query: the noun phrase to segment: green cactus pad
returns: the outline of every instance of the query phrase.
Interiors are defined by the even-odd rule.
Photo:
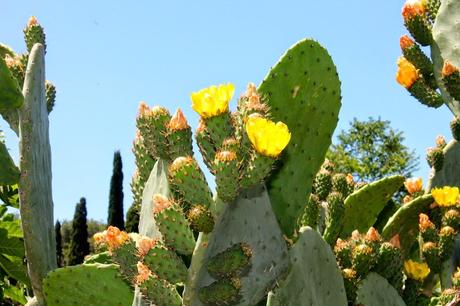
[[[376,272],[383,277],[387,279],[390,284],[399,292],[401,292],[403,288],[403,259],[401,250],[388,242],[385,242],[380,245],[377,264],[374,270]]]
[[[163,237],[163,241],[167,246],[172,248],[179,253],[184,255],[188,255],[192,254],[195,247],[195,240],[188,221],[185,217],[180,207],[176,203],[174,205],[161,211],[154,216],[157,226]]]
[[[133,293],[129,284],[122,279],[117,265],[111,264],[107,265],[103,264],[83,264],[83,265],[64,267],[53,271],[48,274],[44,281],[44,288],[47,306],[62,306],[77,305],[100,306],[130,306],[133,299]]]
[[[20,172],[14,163],[4,143],[0,137],[0,185],[12,185],[17,184],[19,180]]]
[[[383,305],[394,306],[404,306],[406,305],[401,297],[395,289],[382,277],[376,273],[371,272],[361,283],[358,287],[356,303],[357,304],[365,306],[379,306]]]
[[[179,157],[173,161],[169,168],[169,175],[171,186],[180,194],[183,201],[190,204],[198,204],[203,205],[206,209],[212,202],[212,193],[207,183],[203,172],[199,166],[197,161],[192,157]]]
[[[235,151],[220,151],[216,156],[213,167],[215,171],[216,187],[217,193],[221,199],[225,202],[229,202],[235,199],[237,195],[239,187],[238,180],[239,182],[239,167],[238,162]],[[226,158],[227,155],[230,158]]]
[[[45,35],[43,27],[39,24],[36,24],[29,26],[24,29],[24,36],[28,51],[31,52],[33,46],[37,43],[41,44],[45,47],[44,48],[46,54],[46,35]]]
[[[271,157],[264,156],[260,154],[255,151],[252,151],[248,161],[248,163],[243,172],[243,176],[240,182],[241,188],[246,188],[263,183],[272,170],[275,159]]]
[[[434,200],[430,193],[419,197],[399,208],[395,214],[389,219],[381,234],[385,240],[391,239],[394,235],[399,234],[401,246],[401,250],[408,250],[414,242],[415,237],[418,233],[419,214],[427,211]]]
[[[210,210],[201,205],[195,205],[187,212],[187,217],[193,230],[200,232],[209,233],[213,230],[215,222],[214,223],[214,218]]]
[[[18,83],[8,68],[3,58],[0,58],[0,111],[2,114],[7,111],[20,108],[24,101],[24,97],[21,91]]]
[[[110,256],[109,251],[104,251],[106,252],[99,253],[92,255],[91,256],[86,258],[84,262],[86,264],[97,264],[95,263],[104,264],[112,264],[113,262],[111,255]]]
[[[241,285],[240,280],[236,278],[230,279],[225,279],[217,281],[213,283],[208,286],[201,288],[199,292],[199,297],[205,306],[206,305],[215,306],[234,305],[239,302],[241,298],[240,293]]]
[[[143,263],[154,273],[160,278],[166,280],[172,284],[184,283],[186,279],[187,275],[187,268],[180,258],[178,257],[174,251],[169,250],[161,245],[157,245],[150,250],[142,259]]]
[[[347,298],[345,293],[345,289],[341,272],[337,265],[334,255],[329,245],[325,242],[317,231],[307,227],[302,227],[299,232],[299,238],[290,251],[291,268],[289,273],[285,280],[281,282],[279,288],[275,289],[274,293],[269,295],[267,306],[310,305],[320,306],[327,305],[342,306],[347,306]]]
[[[240,243],[233,246],[210,259],[206,264],[206,267],[210,275],[217,279],[233,276],[243,276],[247,272],[250,267],[250,260],[252,256],[252,252],[250,246],[244,243]]]
[[[434,187],[451,186],[455,186],[460,187],[460,173],[458,170],[458,165],[460,165],[460,143],[455,140],[451,140],[446,146],[443,150],[444,160],[442,169],[440,171],[436,171],[429,181],[426,190],[429,191]]]
[[[127,279],[130,283],[134,282],[138,273],[137,264],[140,259],[137,252],[136,243],[130,239],[124,243],[120,246],[112,251],[112,256],[113,262],[120,266],[120,271],[123,277]]]
[[[373,226],[376,221],[379,214],[384,208],[393,195],[403,184],[405,179],[403,176],[396,175],[394,176],[386,177],[377,181],[373,182],[354,192],[345,199],[345,212],[343,225],[340,237],[345,238],[351,234],[356,229],[360,232],[366,232],[369,228]]]
[[[274,210],[283,231],[287,236],[292,236],[296,228],[297,220],[301,215],[307,199],[311,190],[313,180],[323,161],[326,153],[331,143],[331,138],[338,120],[338,115],[341,104],[341,96],[340,83],[335,66],[326,50],[316,41],[306,39],[294,44],[271,70],[259,88],[260,95],[267,97],[267,101],[274,121],[282,121],[287,124],[292,135],[291,140],[282,157],[280,163],[281,167],[273,174],[267,185]]]
[[[4,44],[0,43],[0,58],[5,58],[6,55],[8,55],[12,57],[15,57],[16,55],[12,48]]]
[[[51,166],[51,153],[49,137],[49,126],[48,113],[46,108],[45,87],[44,47],[37,43],[30,52],[23,92],[24,96],[24,103],[19,111],[20,123],[20,137],[21,141],[19,145],[21,177],[19,183],[21,187],[20,196],[20,211],[28,264],[28,271],[34,293],[37,297],[38,302],[42,304],[42,281],[48,272],[57,268],[56,255],[56,241],[54,236],[53,207],[51,184],[52,175]]]
[[[327,205],[326,226],[323,237],[328,244],[334,245],[340,233],[344,219],[345,210],[344,203],[344,198],[342,194],[338,192],[334,191],[328,195],[327,200]]]
[[[206,270],[206,263],[217,255],[232,247],[236,243],[246,243],[251,249],[252,253],[250,270],[241,279],[241,288],[240,292],[241,298],[237,305],[256,305],[274,285],[278,277],[288,268],[288,257],[286,245],[272,210],[267,190],[264,186],[257,186],[247,190],[243,191],[235,201],[224,206],[225,208],[217,222],[207,244],[203,260],[204,263],[199,270],[193,277],[194,281],[189,287],[198,289],[208,286],[216,280]],[[199,306],[203,305],[197,296],[190,296],[190,305]]]
[[[458,23],[460,15],[460,2],[456,0],[443,0],[438,11],[437,17],[433,26],[433,36],[434,42],[432,45],[431,51],[434,67],[435,76],[446,104],[456,116],[460,116],[460,103],[451,97],[442,83],[442,77],[441,72],[445,59],[457,67],[460,67],[460,23]]]
[[[157,306],[178,306],[182,305],[182,301],[181,297],[173,285],[162,279],[155,275],[151,275],[146,281],[139,285],[140,291],[145,298],[147,300]]]

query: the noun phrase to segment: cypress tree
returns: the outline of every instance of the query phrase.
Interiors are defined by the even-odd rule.
[[[126,231],[129,233],[138,233],[139,229],[138,230],[140,220],[139,209],[138,205],[133,204],[129,209],[127,213],[126,220]]]
[[[55,224],[55,228],[56,248],[56,255],[57,265],[58,267],[62,267],[63,265],[63,255],[62,244],[61,225],[58,219]]]
[[[78,204],[77,202],[73,221],[70,246],[69,265],[74,265],[82,263],[84,261],[84,257],[89,254],[90,250],[88,239],[87,218],[86,200],[83,196]]]
[[[122,230],[125,228],[124,223],[123,200],[123,182],[122,161],[120,151],[116,151],[114,154],[113,163],[113,172],[110,185],[110,187],[108,217],[107,225],[115,226]]]

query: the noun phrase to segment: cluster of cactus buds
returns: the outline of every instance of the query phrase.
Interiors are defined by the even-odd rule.
[[[427,151],[426,159],[429,166],[433,168],[435,171],[439,171],[443,168],[444,160],[444,154],[443,150],[446,145],[446,142],[443,136],[439,135],[436,139],[436,145],[437,146],[428,148]]]
[[[343,275],[349,301],[353,303],[356,296],[357,284],[367,276],[372,271],[379,273],[382,277],[385,277],[392,286],[401,292],[403,287],[403,262],[402,253],[400,249],[399,240],[397,236],[388,242],[383,241],[376,229],[371,227],[366,234],[361,234],[357,231],[354,231],[348,240],[337,239],[334,249],[335,254]]]

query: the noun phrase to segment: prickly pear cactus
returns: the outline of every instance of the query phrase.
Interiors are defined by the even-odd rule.
[[[15,166],[14,162],[11,157],[6,146],[3,142],[0,134],[0,185],[12,185],[18,183],[20,173],[18,168]]]
[[[122,279],[119,272],[118,266],[113,264],[84,264],[82,265],[65,267],[50,272],[44,281],[44,289],[46,300],[48,306],[86,305],[91,306],[130,306],[133,299],[133,292],[129,284]]]
[[[444,160],[442,169],[431,174],[431,178],[426,188],[427,192],[435,187],[448,186],[460,186],[460,172],[458,171],[458,167],[460,164],[460,146],[459,141],[453,140],[448,144],[447,144],[443,150],[444,156]]]
[[[453,0],[443,0],[436,17],[433,27],[433,37],[434,43],[431,49],[435,75],[445,102],[452,112],[458,117],[460,117],[460,103],[451,97],[443,84],[441,73],[445,59],[457,67],[460,67],[460,50],[459,46],[460,38],[460,24],[457,22],[460,15],[460,2]]]
[[[403,300],[399,295],[397,291],[389,284],[387,280],[376,273],[371,272],[358,286],[356,304],[366,306],[378,306],[382,305],[395,306],[404,306],[406,305]]]
[[[389,219],[382,232],[382,236],[387,240],[391,239],[395,235],[399,234],[402,250],[408,252],[410,247],[414,242],[415,236],[418,234],[419,214],[428,211],[429,207],[433,202],[433,198],[430,193],[416,198],[410,202],[405,204],[399,208],[393,216]]]
[[[330,247],[322,238],[317,231],[307,227],[302,227],[299,232],[299,238],[289,252],[290,261],[291,265],[289,274],[269,296],[267,306],[310,305],[320,306],[327,305],[343,306],[348,305],[342,276],[334,255]]]
[[[305,39],[292,46],[275,66],[270,71],[258,89],[262,95],[266,95],[271,114],[276,121],[282,121],[288,125],[292,134],[291,142],[283,156],[279,167],[272,176],[267,185],[273,208],[284,234],[291,237],[294,232],[297,220],[301,216],[312,186],[312,181],[324,160],[324,156],[331,142],[331,137],[338,121],[338,115],[341,104],[341,94],[340,83],[334,63],[326,50],[317,41]]]
[[[345,205],[345,215],[343,219],[343,225],[340,236],[343,238],[349,236],[354,230],[358,230],[360,232],[366,232],[376,221],[379,214],[384,208],[395,192],[403,185],[405,178],[399,175],[395,175],[378,180],[363,187],[356,191],[346,198],[344,205]]]
[[[240,284],[237,294],[231,296],[234,305],[253,305],[259,302],[274,285],[277,279],[288,267],[288,258],[287,249],[275,217],[272,211],[267,191],[264,186],[257,186],[249,190],[243,191],[233,203],[229,203],[215,227],[204,254],[203,262],[208,262],[213,258],[232,248],[235,244],[244,243],[252,254],[249,268],[244,275],[236,276]],[[205,288],[218,281],[209,274],[206,265],[202,265],[196,279],[198,295],[193,296],[190,305],[207,305],[200,300],[199,293]],[[225,304],[227,300],[221,300],[220,304]]]
[[[44,303],[43,298],[42,281],[46,274],[57,267],[55,252],[56,248],[54,235],[52,190],[51,189],[51,154],[48,129],[48,113],[46,108],[45,85],[44,46],[37,44],[31,49],[23,92],[24,96],[24,104],[19,112],[20,134],[20,163],[21,175],[19,183],[20,187],[19,193],[21,218],[28,261],[28,270],[34,292],[40,304]]]

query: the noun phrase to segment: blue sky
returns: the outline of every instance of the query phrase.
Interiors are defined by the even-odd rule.
[[[123,158],[125,203],[125,211],[132,203],[129,183],[134,169],[134,159],[131,148],[135,132],[135,118],[139,101],[144,100],[150,105],[161,104],[174,111],[177,106],[183,109],[192,127],[196,127],[198,117],[190,108],[190,93],[212,84],[231,82],[235,84],[237,95],[244,90],[248,82],[260,83],[270,68],[288,47],[304,37],[315,38],[328,49],[336,64],[342,84],[343,104],[336,132],[348,127],[348,122],[355,117],[363,120],[371,116],[391,121],[391,126],[403,132],[406,138],[405,144],[420,154],[420,170],[415,174],[426,179],[429,171],[425,161],[425,148],[434,145],[435,135],[442,134],[451,138],[448,126],[452,115],[445,106],[438,110],[430,109],[420,104],[395,82],[396,60],[400,55],[399,37],[406,32],[402,23],[401,10],[404,0],[375,2],[366,0],[340,1],[288,1],[201,0],[193,1],[87,1],[45,1],[3,0],[0,12],[0,41],[9,45],[21,53],[25,48],[21,32],[29,16],[35,15],[45,28],[47,36],[47,78],[55,83],[58,89],[56,106],[50,117],[50,131],[53,159],[53,192],[56,219],[72,218],[75,204],[81,196],[87,197],[88,217],[105,221],[107,215],[108,195],[114,150],[120,150]],[[7,144],[17,161],[17,140],[0,118],[0,128],[6,131]]]

